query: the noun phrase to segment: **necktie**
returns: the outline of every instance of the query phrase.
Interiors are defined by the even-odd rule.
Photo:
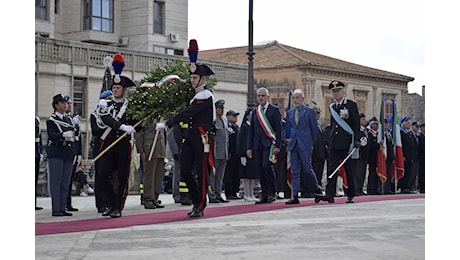
[[[65,114],[63,118],[65,122],[71,124],[72,123],[70,119],[67,115],[66,116]]]
[[[299,109],[297,108],[296,107],[294,116],[295,122],[295,124],[298,125],[298,124],[299,114],[298,116],[299,112]]]

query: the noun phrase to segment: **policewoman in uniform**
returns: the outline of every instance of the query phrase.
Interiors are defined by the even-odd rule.
[[[206,64],[196,64],[198,48],[196,40],[190,40],[190,45],[188,50],[191,63],[189,72],[192,86],[195,90],[195,95],[185,109],[166,121],[167,127],[172,127],[182,122],[188,122],[188,133],[182,146],[182,153],[180,167],[182,175],[185,181],[192,199],[193,207],[188,214],[191,218],[203,216],[206,205],[207,193],[207,176],[212,167],[214,169],[213,152],[213,145],[212,134],[210,134],[213,130],[213,121],[215,117],[214,101],[214,97],[211,91],[207,89],[206,82],[207,76],[215,74]],[[194,167],[198,179],[196,180],[192,171]]]
[[[52,216],[72,216],[72,213],[66,212],[67,200],[71,179],[73,163],[75,155],[73,148],[73,144],[75,140],[74,132],[74,128],[70,118],[65,114],[66,104],[66,99],[60,94],[53,97],[52,105],[54,112],[46,121],[48,136],[48,143],[46,148],[48,165],[50,194],[52,203]]]
[[[135,84],[130,78],[120,75],[124,66],[124,57],[120,54],[115,54],[112,64],[114,72],[112,88],[113,96],[112,101],[107,103],[107,107],[104,108],[102,102],[99,103],[100,107],[96,113],[105,129],[100,138],[100,153],[104,152],[111,145],[121,136],[125,133],[128,133],[124,137],[100,157],[97,165],[98,169],[98,173],[102,176],[108,207],[102,212],[102,216],[109,216],[113,218],[117,218],[122,216],[122,211],[128,191],[128,180],[129,176],[132,147],[130,140],[132,134],[136,131],[133,126],[136,122],[127,118],[126,112],[128,105],[128,99],[125,97],[129,87],[135,86]],[[117,179],[117,183],[114,190],[114,186],[113,179]]]
[[[336,184],[338,175],[337,171],[330,179],[332,173],[349,154],[355,147],[360,147],[360,118],[357,105],[354,101],[345,98],[345,85],[343,82],[335,80],[328,85],[332,93],[334,102],[329,107],[331,114],[331,124],[330,141],[327,174],[326,199],[333,204],[336,190]],[[356,161],[350,157],[344,165],[348,182],[347,203],[354,203],[353,199],[355,195],[355,181]]]

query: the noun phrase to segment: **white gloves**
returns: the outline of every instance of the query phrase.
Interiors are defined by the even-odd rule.
[[[101,99],[100,101],[99,99],[98,106],[99,106],[103,108],[106,108],[108,105],[107,101],[105,99]]]
[[[69,138],[74,136],[74,134],[73,130],[68,130],[70,131],[66,131],[62,133],[62,136],[65,138]]]
[[[155,130],[156,128],[156,130],[163,129],[165,128],[165,124],[163,123],[157,123],[156,126]]]
[[[82,156],[80,155],[78,155],[77,158],[77,165],[81,165],[80,164],[82,160]]]
[[[135,131],[134,127],[133,127],[129,125],[122,124],[119,128],[119,129],[128,133],[129,134],[131,134],[135,132]]]
[[[75,125],[79,125],[80,123],[79,119],[79,115],[78,114],[76,115],[72,118]]]
[[[360,140],[360,145],[362,146],[366,146],[367,144],[367,138],[366,137],[362,137]]]
[[[246,166],[247,162],[247,158],[245,157],[240,157],[241,165]]]
[[[40,154],[40,164],[43,163],[44,159],[44,158],[43,154]]]

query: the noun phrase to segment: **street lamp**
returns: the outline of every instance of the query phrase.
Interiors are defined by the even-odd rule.
[[[248,51],[247,53],[248,57],[248,77],[247,98],[247,104],[248,108],[253,107],[255,107],[254,88],[253,66],[253,57],[255,54],[253,51],[253,0],[249,0],[249,18],[248,27],[249,35],[248,40],[249,38]]]

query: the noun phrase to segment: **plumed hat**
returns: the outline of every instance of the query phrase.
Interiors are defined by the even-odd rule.
[[[329,90],[332,90],[341,89],[345,87],[345,84],[343,82],[336,80],[332,81],[331,82],[329,85]]]
[[[205,64],[199,64],[197,63],[198,53],[198,45],[196,40],[192,38],[189,42],[188,53],[189,54],[190,66],[189,71],[191,75],[196,74],[202,76],[207,76],[212,75],[215,73]]]
[[[112,85],[120,85],[124,87],[129,87],[136,86],[134,82],[129,78],[125,76],[122,76],[121,74],[125,65],[125,61],[123,56],[119,53],[114,56],[112,63],[112,66],[114,70],[113,83]]]

